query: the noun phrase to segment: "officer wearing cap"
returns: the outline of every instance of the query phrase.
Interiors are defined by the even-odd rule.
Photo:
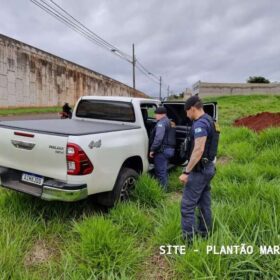
[[[164,190],[167,191],[168,177],[168,165],[169,159],[173,157],[175,152],[176,138],[175,133],[171,134],[176,129],[172,130],[171,121],[168,119],[167,114],[165,107],[158,107],[155,111],[155,116],[157,123],[154,129],[151,134],[151,141],[149,157],[154,158],[154,166],[155,174]]]
[[[179,178],[181,182],[185,184],[181,205],[181,221],[183,237],[189,243],[191,243],[195,234],[199,234],[203,237],[207,237],[211,227],[211,204],[210,183],[215,173],[216,168],[215,167],[214,162],[217,152],[219,133],[214,121],[209,115],[204,112],[202,102],[198,96],[192,96],[185,102],[185,110],[188,118],[193,121],[191,132],[191,155],[185,170]],[[199,209],[198,226],[195,225],[195,210],[197,206]]]

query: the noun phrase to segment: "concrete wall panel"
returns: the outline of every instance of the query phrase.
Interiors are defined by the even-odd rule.
[[[13,39],[0,34],[0,108],[15,107],[32,107],[61,106],[64,102],[68,102],[74,105],[78,98],[85,95],[111,95],[124,96],[147,97],[145,94],[111,78],[71,62],[58,57]]]
[[[280,95],[280,83],[261,84],[241,83],[209,83],[200,81],[193,85],[193,91],[192,89],[193,94],[198,94],[202,97],[207,96],[212,96],[235,95],[244,95],[263,94],[267,94]]]

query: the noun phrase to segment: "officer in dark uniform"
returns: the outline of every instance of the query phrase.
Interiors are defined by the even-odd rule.
[[[179,178],[181,182],[185,184],[181,205],[181,220],[183,237],[188,243],[192,242],[194,234],[199,234],[203,237],[207,237],[211,227],[211,207],[210,182],[214,175],[216,170],[214,162],[217,152],[219,133],[218,129],[213,119],[209,115],[204,112],[202,102],[198,96],[192,96],[185,102],[185,110],[188,117],[193,121],[191,133],[191,155],[185,170]],[[195,210],[197,206],[199,209],[198,226],[195,225]]]
[[[158,107],[155,111],[155,116],[157,123],[154,129],[151,134],[151,141],[150,152],[149,154],[151,158],[154,158],[154,162],[155,174],[165,191],[167,190],[168,178],[168,165],[169,159],[174,156],[176,141],[176,135],[175,128],[172,128],[171,121],[168,119],[166,109],[163,107]]]

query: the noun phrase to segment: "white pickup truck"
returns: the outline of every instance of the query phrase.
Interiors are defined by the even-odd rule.
[[[96,194],[99,202],[106,205],[112,206],[116,201],[126,199],[137,178],[138,174],[149,171],[152,167],[148,157],[149,143],[149,135],[156,123],[153,114],[154,109],[162,103],[158,100],[126,97],[83,96],[79,99],[73,111],[73,118],[66,120],[44,120],[6,121],[0,122],[0,186],[39,197],[46,200],[73,201],[83,199],[90,195]],[[175,155],[170,164],[181,165],[187,160],[180,155],[180,147],[192,122],[186,118],[184,111],[184,102],[162,102],[167,109],[168,115],[176,124],[177,149]],[[217,119],[217,107],[215,102],[204,104],[205,111],[215,119]]]

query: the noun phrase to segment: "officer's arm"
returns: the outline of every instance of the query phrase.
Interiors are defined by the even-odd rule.
[[[157,124],[156,130],[155,137],[150,149],[151,152],[154,152],[158,150],[162,144],[163,139],[165,134],[165,128],[164,124]]]
[[[193,151],[191,155],[190,160],[186,168],[186,172],[190,172],[199,161],[201,158],[203,154],[205,148],[205,144],[207,139],[207,136],[203,136],[195,139],[195,142]]]

